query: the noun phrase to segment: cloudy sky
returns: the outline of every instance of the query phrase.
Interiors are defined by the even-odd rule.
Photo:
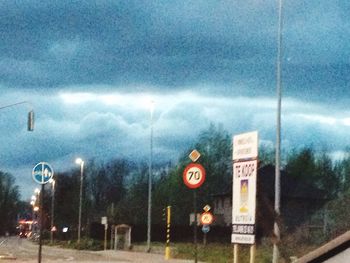
[[[79,156],[85,159],[94,158],[107,161],[111,158],[125,157],[138,160],[147,158],[149,152],[150,124],[149,100],[155,101],[154,122],[154,154],[156,160],[176,159],[210,123],[220,123],[231,135],[258,129],[262,143],[273,146],[276,114],[276,64],[278,15],[276,0],[249,0],[121,1],[58,1],[11,0],[0,2],[0,107],[25,100],[31,103],[0,110],[1,129],[0,146],[1,152],[0,169],[14,174],[25,198],[29,197],[36,185],[31,178],[31,171],[36,162],[48,161],[56,171],[63,171],[75,166],[74,159]],[[350,120],[350,0],[323,1],[315,0],[285,0],[283,7],[283,32],[282,83],[283,87],[282,116],[282,148],[287,149],[311,145],[324,149],[339,157],[349,143]],[[35,132],[26,132],[26,114],[33,107],[36,117]]]

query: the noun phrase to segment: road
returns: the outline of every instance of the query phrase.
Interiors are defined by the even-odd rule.
[[[163,255],[158,254],[137,252],[121,251],[99,251],[95,252],[91,251],[80,251],[47,246],[42,246],[42,263],[84,262],[89,263],[104,263],[110,262],[129,263],[133,262],[138,263],[186,263],[193,262],[193,260],[177,260],[173,259],[169,260],[165,260]],[[31,263],[38,262],[38,245],[26,239],[21,239],[17,237],[7,237],[9,238],[0,237],[0,263],[7,262],[16,262]]]

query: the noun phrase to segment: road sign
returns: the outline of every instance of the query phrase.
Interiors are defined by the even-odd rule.
[[[231,239],[232,243],[247,244],[255,244],[255,226],[256,204],[256,192],[257,170],[257,160],[250,160],[252,161],[236,162],[233,165],[233,190],[232,213],[232,234]]]
[[[200,213],[196,213],[197,217],[197,218],[194,217],[195,213],[190,213],[189,218],[189,225],[193,225],[195,221],[196,218],[197,225],[200,226],[200,218],[201,214]]]
[[[254,158],[258,157],[258,134],[257,130],[252,132],[244,133],[243,134],[235,135],[233,138],[233,161],[240,160]]]
[[[214,219],[213,214],[209,212],[205,212],[201,214],[200,221],[202,225],[208,225],[212,224],[212,223]]]
[[[205,170],[203,166],[197,163],[189,163],[191,164],[187,165],[184,171],[183,176],[183,180],[186,186],[192,189],[194,189],[199,187],[204,183],[205,179]]]
[[[195,148],[189,155],[189,158],[194,162],[196,162],[199,158],[201,155]]]
[[[210,210],[211,208],[208,204],[204,206],[203,209],[205,212],[211,211]]]
[[[202,228],[202,232],[205,234],[209,232],[210,230],[210,226],[208,225],[203,225]]]
[[[105,230],[108,229],[108,222],[107,217],[101,217],[101,224],[105,226]]]
[[[40,162],[33,168],[32,172],[32,176],[34,181],[40,184],[45,184],[49,182],[49,181],[53,176],[54,172],[52,168],[48,163],[44,162]]]

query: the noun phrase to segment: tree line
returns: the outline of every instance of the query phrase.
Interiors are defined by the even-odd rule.
[[[206,169],[206,181],[197,193],[198,199],[197,211],[201,211],[202,207],[207,204],[213,205],[213,195],[221,193],[231,187],[232,181],[232,136],[220,126],[211,125],[205,130],[201,132],[196,142],[181,154],[177,162],[156,163],[153,168],[152,203],[152,224],[164,224],[164,208],[168,205],[172,206],[172,225],[189,225],[189,215],[193,210],[193,191],[187,188],[182,181],[182,174],[185,167],[190,162],[188,155],[193,149],[197,149],[201,154],[199,161]],[[131,161],[121,158],[103,162],[92,160],[86,161],[84,171],[82,222],[84,235],[89,235],[89,227],[92,223],[100,222],[102,216],[107,216],[110,224],[147,225],[148,171],[148,163]],[[285,174],[323,191],[328,202],[329,216],[329,221],[336,233],[350,226],[350,223],[344,223],[341,218],[345,218],[349,215],[342,210],[350,199],[350,152],[348,148],[345,157],[339,160],[333,160],[326,151],[318,152],[311,147],[293,150],[284,158],[283,167]],[[80,179],[80,171],[76,169],[55,174],[56,185],[55,194],[55,225],[59,228],[66,226],[76,232],[78,217]],[[19,214],[23,214],[23,203],[20,199],[19,190],[15,184],[14,177],[8,173],[0,172],[0,234],[4,232],[9,226],[14,227]],[[47,228],[51,219],[51,200],[52,190],[49,184],[45,188],[45,199],[44,208]],[[262,146],[260,152],[260,165],[274,164],[274,150]],[[27,205],[26,213],[31,215],[31,207]]]

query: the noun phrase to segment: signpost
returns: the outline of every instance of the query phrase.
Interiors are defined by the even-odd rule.
[[[201,214],[200,221],[202,225],[209,225],[213,223],[214,218],[212,213],[208,212],[204,212]]]
[[[243,134],[235,135],[233,138],[233,161],[237,161],[245,159],[257,158],[258,154],[258,134],[257,130],[252,132],[244,133]]]
[[[233,172],[232,217],[232,229],[231,242],[234,243],[234,263],[237,263],[238,259],[238,244],[251,244],[251,253],[250,262],[254,263],[255,239],[256,198],[257,175],[258,142],[258,132],[256,131],[240,134],[233,137]]]
[[[183,176],[183,180],[186,186],[192,189],[198,188],[204,183],[205,179],[205,174],[206,176],[205,170],[203,166],[197,163],[189,163],[191,164],[187,165],[184,171]]]
[[[104,250],[107,250],[107,238],[108,222],[107,217],[103,216],[105,217],[101,217],[101,224],[104,225],[105,229],[104,238]]]
[[[203,208],[204,211],[207,212],[212,209],[211,208],[209,205],[205,205]]]
[[[32,176],[33,180],[39,184],[41,184],[40,201],[40,227],[39,242],[38,263],[41,263],[42,247],[43,222],[43,211],[44,191],[44,185],[49,182],[49,181],[53,176],[54,172],[51,166],[46,162],[41,162],[34,166],[34,167],[32,171]]]
[[[247,244],[255,244],[255,219],[256,197],[256,190],[257,160],[251,160],[253,161],[237,162],[233,164],[234,173],[233,184],[232,227],[232,243]]]
[[[200,156],[200,154],[197,150],[193,150],[190,154],[189,157],[193,162],[186,166],[186,167],[183,173],[183,180],[185,185],[189,188],[194,190],[193,207],[194,205],[194,215],[198,214],[197,213],[196,211],[197,205],[197,194],[196,189],[198,188],[204,183],[206,174],[205,170],[203,166],[199,164],[194,162],[198,160]],[[195,263],[197,263],[198,259],[197,258],[197,223],[197,218],[195,215],[194,227],[193,225],[194,233],[195,257]]]
[[[191,162],[195,162],[200,158],[201,154],[195,149],[189,154],[189,158],[193,161]]]
[[[41,162],[34,166],[34,167],[32,171],[32,176],[34,181],[42,185],[48,183],[51,178],[53,177],[53,173],[54,173],[52,168],[49,163],[43,162]]]
[[[201,213],[200,221],[202,225],[202,231],[204,235],[203,236],[203,244],[206,245],[207,243],[207,234],[210,230],[210,226],[213,222],[214,221],[214,217],[212,213],[210,211],[209,213],[210,207],[211,206],[207,205],[202,209],[206,212]]]
[[[210,226],[208,225],[203,225],[202,227],[202,231],[205,235],[206,234],[210,231]]]

